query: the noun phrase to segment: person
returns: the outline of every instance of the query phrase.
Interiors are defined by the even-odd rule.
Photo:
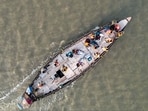
[[[112,43],[113,41],[113,39],[109,38],[107,38],[105,39],[106,43]]]
[[[115,24],[113,24],[110,26],[110,30],[113,30],[111,31],[115,30]]]
[[[112,33],[112,30],[108,29],[107,31],[106,29],[106,34],[108,35]]]
[[[71,51],[67,53],[66,56],[72,58],[73,57],[73,53]]]
[[[108,51],[108,48],[106,47],[102,47],[102,50],[106,52]]]
[[[115,24],[115,31],[118,32],[120,28],[119,24]]]
[[[77,55],[83,55],[84,53],[85,52],[79,49],[73,49],[72,52]]]
[[[82,66],[82,63],[80,62],[79,61],[76,65],[77,67]]]
[[[79,53],[78,52],[78,49],[74,49],[71,51],[75,54]]]
[[[98,52],[94,53],[95,59],[100,58],[100,54],[101,53]]]
[[[86,47],[90,46],[90,39],[88,37],[85,41],[85,45]]]
[[[99,31],[97,31],[96,34],[95,40],[100,40],[101,36],[100,34],[102,33]]]
[[[38,83],[38,88],[41,88],[45,83],[42,81]]]
[[[93,33],[90,33],[89,36],[91,39],[94,39],[95,37]]]
[[[62,66],[62,70],[63,72],[67,71],[68,67],[64,65]]]
[[[111,31],[116,30],[114,31],[118,32],[120,28],[119,24],[115,23],[117,24],[114,24],[110,26],[110,30],[113,30]]]
[[[58,61],[58,60],[57,58],[54,64],[57,68],[59,65],[60,65]]]
[[[82,59],[80,59],[76,65],[77,67],[85,65],[84,64],[84,62],[83,64]]]
[[[123,30],[122,32],[118,32],[117,34],[117,38],[118,38],[124,34]]]
[[[98,44],[95,40],[91,40],[91,43],[90,44],[94,46],[95,50],[96,49],[100,46]]]
[[[89,61],[93,60],[92,59],[91,55],[90,54],[86,54],[83,58]]]
[[[43,67],[42,69],[41,67],[41,73],[45,73],[47,71],[47,67]]]

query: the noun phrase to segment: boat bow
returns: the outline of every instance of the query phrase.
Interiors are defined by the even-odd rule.
[[[124,29],[130,21],[131,21],[132,17],[128,17],[118,22],[120,28],[119,31],[123,31]]]

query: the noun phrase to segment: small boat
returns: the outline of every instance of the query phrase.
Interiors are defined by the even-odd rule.
[[[124,30],[127,25],[131,20],[131,17],[128,17],[124,19],[119,21],[113,21],[110,23],[101,27],[98,26],[93,29],[83,36],[77,40],[76,40],[67,46],[46,63],[38,72],[37,76],[35,78],[25,91],[21,97],[17,105],[20,110],[28,108],[36,101],[42,98],[55,93],[55,92],[64,87],[70,83],[74,81],[82,75],[90,68],[95,65],[110,48],[113,43],[121,36],[123,35],[124,31]]]

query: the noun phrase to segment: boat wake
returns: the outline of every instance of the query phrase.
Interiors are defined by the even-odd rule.
[[[10,101],[9,103],[1,102],[0,105],[0,111],[7,111],[11,109],[11,111],[15,111],[15,108],[17,108],[13,106],[17,106],[16,105],[14,100]]]
[[[2,97],[0,97],[0,101],[4,100],[5,99],[11,95],[9,94],[12,94],[14,92],[26,81],[33,75],[34,75],[36,71],[42,67],[42,65],[39,66],[31,72],[31,74],[26,77],[19,83],[7,93]]]
[[[36,71],[40,69],[44,64],[44,63],[48,61],[48,57],[46,60],[42,62],[39,66],[32,71],[31,74],[24,78],[23,79],[23,80],[10,90],[8,93],[4,92],[5,91],[0,92],[1,94],[2,95],[4,96],[0,97],[0,101],[1,101],[7,98],[8,97],[14,92],[26,81],[33,75],[34,75]],[[62,40],[59,45],[59,49],[61,46],[61,45],[66,41]],[[53,42],[50,47],[53,47],[55,44],[55,42]]]

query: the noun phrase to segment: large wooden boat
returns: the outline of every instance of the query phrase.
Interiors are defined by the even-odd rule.
[[[118,21],[112,21],[111,23],[101,27],[98,26],[93,29],[88,33],[84,35],[80,38],[67,46],[60,52],[51,59],[44,67],[40,69],[37,76],[28,87],[23,94],[21,98],[21,99],[17,105],[19,109],[23,109],[28,108],[32,105],[32,103],[46,96],[54,93],[68,84],[80,77],[85,72],[95,64],[99,61],[104,54],[109,50],[111,45],[121,36],[123,35],[124,28],[125,28],[129,21],[131,21],[131,17],[126,17],[128,18]]]

